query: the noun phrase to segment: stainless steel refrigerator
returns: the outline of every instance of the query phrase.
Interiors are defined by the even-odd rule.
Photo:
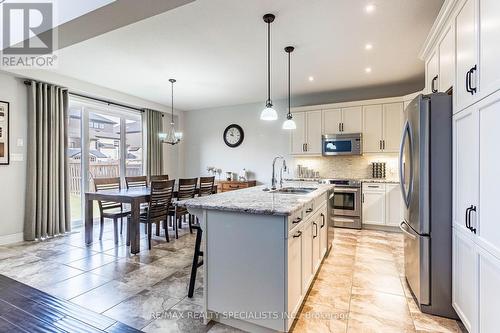
[[[405,108],[405,119],[400,154],[399,168],[401,189],[405,206],[404,220],[400,224],[400,228],[404,234],[404,262],[406,279],[416,301],[422,312],[452,318],[458,318],[452,306],[452,140],[452,96],[442,93],[427,95],[419,95]]]

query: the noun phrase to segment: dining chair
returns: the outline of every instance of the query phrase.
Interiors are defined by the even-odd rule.
[[[124,209],[123,204],[114,202],[106,201],[98,201],[98,205],[100,210],[100,231],[99,240],[102,240],[104,224],[104,218],[113,219],[114,229],[114,241],[116,245],[118,242],[118,229],[117,222],[120,218],[120,235],[123,231],[123,218],[128,216],[130,213],[130,211]],[[97,192],[107,190],[121,190],[121,182],[119,177],[114,178],[94,178],[93,180],[96,193]]]
[[[198,195],[201,197],[211,195],[213,194],[213,191],[215,179],[214,175],[210,177],[200,177],[199,187],[199,191]]]
[[[154,175],[150,176],[150,178],[151,183],[153,181],[162,181],[169,180],[169,176],[167,175]]]
[[[147,187],[147,177],[145,176],[128,176],[130,177],[125,177],[125,178],[127,189],[134,188],[143,187]]]
[[[167,225],[168,215],[172,200],[175,182],[175,180],[170,180],[166,181],[153,181],[151,184],[151,194],[149,204],[147,211],[140,214],[140,223],[144,223],[147,227],[148,231],[148,247],[151,251],[152,225],[154,223],[159,225],[163,222],[164,224],[166,241],[169,242],[168,226]],[[128,224],[130,227],[130,220]]]
[[[177,200],[180,201],[192,198],[194,198],[198,181],[198,178],[189,178],[185,179],[179,179],[179,183],[178,190]],[[178,232],[179,224],[182,224],[182,218],[189,213],[185,207],[172,206],[169,211],[169,216],[174,216],[174,224],[176,239],[178,238]],[[190,226],[190,231],[192,234],[192,230]],[[190,220],[192,215],[189,215]],[[179,226],[182,227],[182,225]]]

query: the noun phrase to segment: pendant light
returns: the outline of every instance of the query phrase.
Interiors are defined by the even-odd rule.
[[[292,130],[296,129],[296,124],[293,119],[293,117],[291,113],[291,81],[290,58],[291,52],[295,51],[293,46],[287,46],[286,48],[285,46],[285,51],[288,55],[288,111],[285,122],[283,123],[282,128],[288,130]]]
[[[278,119],[277,113],[273,106],[271,99],[271,67],[270,63],[271,61],[270,38],[270,24],[274,21],[275,17],[273,14],[267,14],[262,17],[264,21],[268,26],[268,34],[267,38],[268,43],[267,47],[268,55],[267,63],[268,67],[268,96],[264,110],[261,112],[260,119],[262,120],[273,121]]]
[[[182,132],[176,132],[174,118],[174,114],[173,93],[173,89],[174,83],[177,81],[174,79],[168,79],[171,84],[171,120],[170,127],[167,133],[159,133],[159,137],[162,143],[166,143],[172,145],[174,145],[178,143],[182,140],[183,134]]]

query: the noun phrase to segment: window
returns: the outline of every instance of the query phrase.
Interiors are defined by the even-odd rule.
[[[123,181],[124,176],[143,175],[142,113],[126,110],[122,108],[115,108],[88,100],[77,98],[70,98],[68,125],[68,154],[69,176],[71,199],[71,212],[73,225],[81,225],[83,217],[82,211],[83,203],[82,193],[88,190],[94,190],[93,178],[121,177]],[[94,214],[96,218],[100,210],[97,205],[94,205]]]

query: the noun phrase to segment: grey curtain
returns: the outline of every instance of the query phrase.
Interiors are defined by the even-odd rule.
[[[152,175],[158,175],[162,174],[163,170],[163,145],[159,138],[159,133],[163,132],[163,116],[160,112],[152,110],[146,109],[145,112],[145,124],[147,136],[146,143],[147,141],[147,146],[146,153],[147,151],[146,161],[146,173],[148,178]]]
[[[24,236],[25,240],[38,240],[70,231],[71,226],[69,194],[67,184],[66,141],[66,118],[68,107],[68,93],[66,89],[48,84],[32,81],[28,89],[28,130],[27,161],[27,179]]]

